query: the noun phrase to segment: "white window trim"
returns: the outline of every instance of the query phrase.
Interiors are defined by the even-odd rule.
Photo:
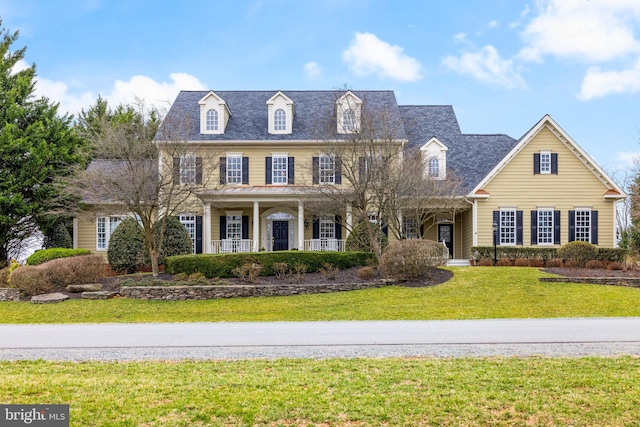
[[[551,151],[540,151],[540,171],[539,169],[540,174],[551,174],[552,166],[552,160]],[[543,170],[543,156],[548,156],[548,170]]]
[[[574,241],[585,241],[591,243],[592,237],[593,237],[591,232],[592,224],[592,220],[591,213],[592,209],[590,208],[580,207],[582,208],[574,208]],[[583,212],[588,213],[589,224],[587,225],[586,230],[588,236],[587,240],[578,239],[578,212]]]
[[[271,176],[272,180],[271,181],[272,185],[288,185],[288,167],[289,169],[288,161],[288,157],[289,157],[288,153],[272,153],[271,158],[272,158],[271,169]],[[275,171],[276,173],[275,164],[275,158],[284,158],[285,160],[284,178],[284,182],[276,182],[276,178]]]
[[[319,238],[322,240],[336,240],[335,234],[336,224],[335,219],[331,217],[326,216],[319,219],[319,224],[318,228]]]
[[[242,240],[242,221],[243,211],[225,211],[226,219],[226,236],[227,236],[226,240]],[[229,237],[231,233],[230,232],[230,228],[231,230],[233,225],[239,225],[239,237],[235,238]],[[239,217],[239,220],[233,220],[232,217]]]
[[[220,124],[220,115],[217,109],[215,108],[210,108],[206,110],[205,115],[205,130],[208,132],[216,132],[219,130]],[[209,126],[209,112],[214,112],[215,114],[215,122],[213,123],[211,129]]]
[[[553,208],[538,208],[537,211],[538,215],[537,220],[537,233],[538,233],[536,237],[538,246],[554,246],[554,232],[555,216],[555,212]],[[550,219],[551,217],[550,234],[550,242],[541,242],[540,239],[541,235],[540,224],[540,212],[550,212],[551,214]]]
[[[416,218],[403,218],[403,222],[402,224],[403,230],[403,234],[406,239],[415,239],[419,238],[418,231],[418,226]]]
[[[500,246],[517,246],[517,208],[501,208],[499,212],[500,212],[500,220],[497,239]],[[513,213],[513,242],[502,242],[502,212],[508,212]]]
[[[105,215],[101,215],[96,218],[96,251],[104,252],[108,250],[110,239],[113,232],[117,226],[126,216],[112,215],[111,216]],[[104,221],[104,225],[105,229],[103,233],[105,234],[104,241],[105,239],[104,247],[100,247],[100,236],[101,232],[99,230],[100,222]],[[111,225],[112,221],[116,221],[119,223],[111,229]]]
[[[230,185],[241,185],[242,183],[243,166],[242,161],[242,153],[226,153],[226,171],[225,182]],[[240,173],[238,182],[231,182],[230,177],[230,172],[229,163],[230,165],[229,158],[239,158],[239,169]]]
[[[187,153],[180,156],[180,185],[192,185],[196,183],[197,167],[197,158],[195,154],[191,153]],[[189,164],[186,163],[189,162]]]
[[[336,173],[335,162],[335,156],[325,154],[321,154],[318,158],[318,180],[319,184],[326,184],[330,185],[335,184]],[[323,159],[328,159],[332,168],[324,170],[327,171],[331,171],[332,173],[326,175],[328,176],[323,176]],[[330,179],[324,179],[328,177]]]
[[[178,216],[179,221],[185,228],[189,234],[191,238],[192,242],[192,254],[196,254],[196,215],[193,213],[186,213]]]

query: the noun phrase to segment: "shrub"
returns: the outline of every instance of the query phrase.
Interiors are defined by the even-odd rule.
[[[259,263],[247,263],[233,270],[237,277],[241,279],[250,283],[255,283],[260,274],[262,267]]]
[[[247,263],[260,263],[263,267],[260,274],[266,276],[274,274],[272,266],[278,262],[284,262],[291,266],[304,265],[308,273],[318,272],[324,263],[328,263],[340,269],[345,269],[353,267],[367,265],[376,259],[373,253],[355,252],[277,251],[279,252],[238,253],[232,254],[205,254],[174,256],[165,258],[165,272],[172,274],[183,272],[189,274],[197,271],[201,272],[208,278],[218,277],[222,278],[237,277],[233,270]]]
[[[288,271],[288,267],[287,263],[282,262],[278,262],[273,264],[272,268],[276,279],[280,280],[284,280]]]
[[[536,247],[514,246],[497,246],[496,249],[497,255],[497,259],[504,258],[514,259],[521,258],[531,259],[536,258],[540,258],[544,260],[552,259],[557,257],[557,249],[554,247]],[[479,260],[485,258],[493,260],[494,256],[494,246],[483,246],[481,247],[473,247],[472,249],[473,257]]]
[[[320,267],[320,272],[325,279],[330,280],[336,280],[339,269],[336,268],[332,265],[328,263],[325,263],[321,269]]]
[[[525,258],[517,258],[516,260],[515,258],[514,265],[516,266],[525,267],[529,267],[531,264],[529,260]]]
[[[105,276],[105,265],[103,257],[98,255],[87,255],[75,257],[52,260],[37,266],[45,271],[47,279],[54,288],[77,284],[92,283]]]
[[[361,222],[355,227],[346,240],[346,250],[349,251],[373,252],[373,246],[370,238],[372,232],[374,237],[378,242],[379,248],[381,252],[386,248],[389,243],[388,237],[377,224],[366,222]]]
[[[564,262],[563,259],[559,258],[553,258],[546,261],[546,267],[549,268],[560,268],[564,266]]]
[[[188,232],[179,219],[173,216],[168,216],[166,219],[162,247],[158,261],[159,266],[164,263],[164,258],[168,256],[185,255],[191,254],[193,249],[193,243]],[[158,221],[155,226],[155,232],[154,236],[157,242],[159,241],[160,229],[160,224]]]
[[[133,218],[126,218],[116,227],[111,236],[107,253],[108,257],[108,262],[113,270],[119,272],[125,272],[130,274],[135,272],[145,265],[145,254],[146,250],[144,240],[143,230],[137,221]]]
[[[427,240],[415,239],[395,241],[386,248],[380,259],[379,270],[383,277],[391,279],[402,280],[412,279],[426,276],[433,268],[446,263],[447,258],[440,243]]]
[[[357,273],[357,276],[362,279],[367,280],[373,279],[376,275],[376,273],[375,269],[371,266],[367,266],[360,268]]]
[[[545,262],[542,258],[538,257],[531,259],[530,262],[531,267],[535,267],[540,268],[545,266]]]
[[[504,257],[497,260],[497,266],[513,266],[513,261],[510,259],[506,257]]]
[[[73,241],[68,229],[65,225],[63,221],[57,221],[49,231],[45,234],[43,241],[43,246],[45,249],[56,248],[73,248]]]
[[[586,262],[585,267],[591,269],[601,269],[605,268],[605,263],[599,260],[598,260],[593,259]]]
[[[308,265],[299,263],[299,264],[294,265],[293,270],[295,280],[299,282],[302,278],[302,275],[306,273],[307,271],[307,266]]]
[[[624,269],[624,265],[622,263],[614,261],[612,261],[607,264],[606,268],[610,270],[622,270]]]
[[[570,260],[578,267],[584,267],[587,261],[594,259],[596,259],[598,252],[598,247],[588,242],[578,241],[570,242],[558,249],[558,256],[566,260]]]
[[[35,252],[30,256],[26,260],[26,265],[35,266],[40,264],[54,259],[71,257],[91,254],[90,250],[84,249],[53,248],[48,249],[40,250]]]
[[[10,281],[12,285],[28,296],[32,296],[51,292],[54,288],[47,278],[46,270],[39,266],[25,266],[12,272],[10,276]]]
[[[493,260],[491,259],[485,258],[481,258],[477,263],[478,266],[493,266]]]
[[[0,287],[8,287],[9,285],[9,277],[11,273],[9,267],[4,267],[6,268],[0,269]]]

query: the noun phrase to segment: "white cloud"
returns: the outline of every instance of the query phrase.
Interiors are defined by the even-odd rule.
[[[626,151],[621,152],[616,152],[616,159],[619,163],[619,167],[622,169],[626,169],[637,166],[638,161],[640,161],[640,152]]]
[[[314,61],[310,62],[309,62],[304,65],[304,71],[307,77],[312,79],[316,79],[320,77],[322,73],[321,67]]]
[[[616,93],[625,94],[633,94],[640,91],[640,60],[634,68],[619,71],[613,70],[603,70],[599,67],[594,66],[589,68],[583,80],[581,90],[578,96],[583,100],[589,100],[611,94]]]
[[[462,42],[466,41],[467,35],[466,33],[462,32],[458,33],[453,36],[454,41],[458,42]]]
[[[526,45],[518,55],[525,61],[540,62],[545,54],[563,58],[573,58],[593,63],[607,61],[631,54],[636,55],[640,52],[640,43],[635,37],[634,32],[640,20],[640,2],[636,0],[610,0],[602,1],[566,0],[538,0],[538,15],[531,20],[521,35]]]
[[[504,87],[509,89],[518,88],[526,88],[526,83],[516,70],[513,61],[501,58],[497,50],[492,45],[488,45],[476,52],[469,52],[463,53],[460,57],[450,56],[443,58],[443,65],[456,72],[462,75],[468,75],[482,82]]]
[[[132,103],[139,99],[144,101],[146,106],[153,106],[162,110],[166,109],[175,98],[180,90],[203,90],[207,87],[195,77],[185,73],[173,73],[169,75],[171,82],[158,82],[149,77],[140,75],[131,77],[128,81],[116,80],[112,87],[99,94],[113,107],[121,103]],[[98,94],[91,91],[86,91],[79,93],[72,91],[66,83],[38,77],[35,89],[36,95],[48,97],[52,101],[60,103],[60,112],[77,115],[81,109],[86,109],[95,103]]]
[[[421,78],[421,64],[415,59],[403,53],[403,48],[399,46],[393,45],[379,39],[374,34],[368,33],[356,33],[355,37],[352,41],[350,47],[344,51],[342,57],[352,71],[357,74],[365,76],[372,74],[376,74],[380,77],[403,81],[415,81]]]
[[[488,27],[491,28],[495,28],[499,27],[499,25],[498,21],[494,20],[493,19],[490,23],[489,21]]]

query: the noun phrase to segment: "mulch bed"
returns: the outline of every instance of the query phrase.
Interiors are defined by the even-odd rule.
[[[640,277],[640,270],[615,270],[601,269],[579,268],[546,268],[541,271],[566,277],[622,277],[620,278],[629,277]]]

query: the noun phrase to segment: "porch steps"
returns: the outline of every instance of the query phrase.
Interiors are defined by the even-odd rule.
[[[471,265],[468,259],[451,259],[447,261],[447,266],[469,266]]]

